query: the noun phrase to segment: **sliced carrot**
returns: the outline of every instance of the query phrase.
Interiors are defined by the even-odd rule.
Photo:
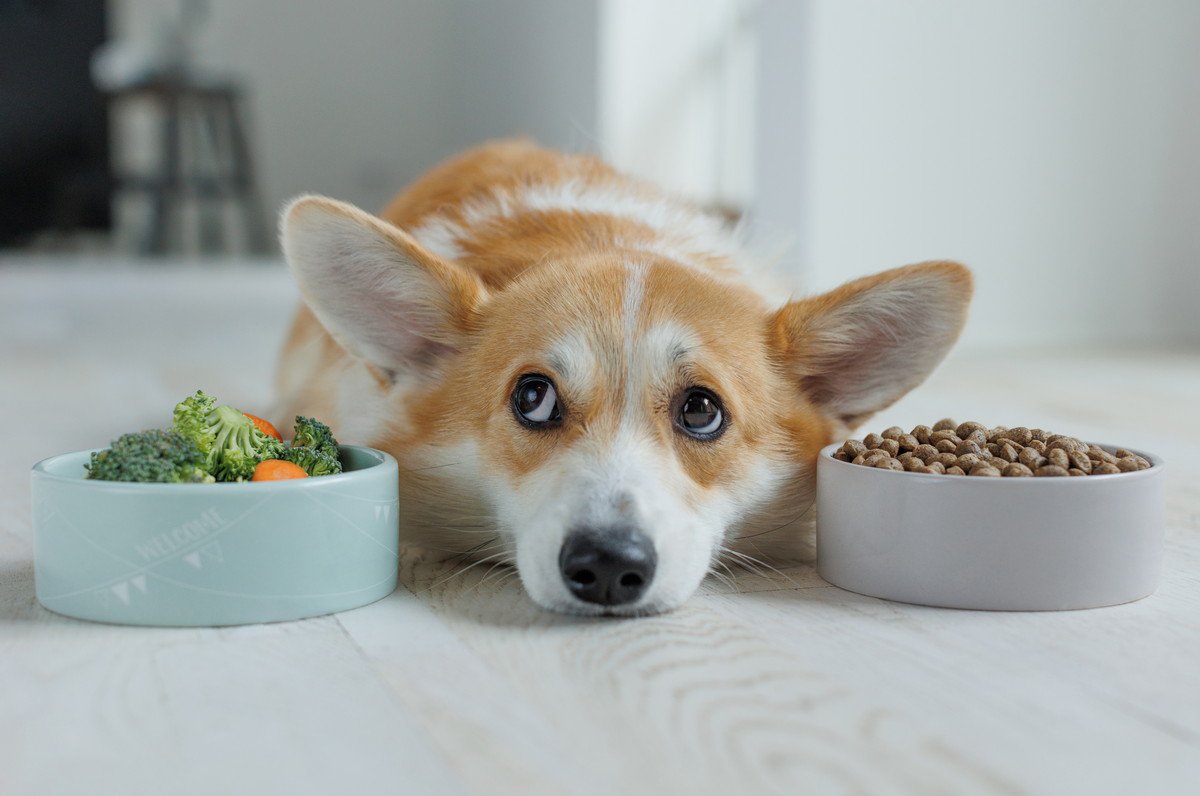
[[[249,413],[242,412],[243,415],[250,419],[261,432],[282,442],[282,436],[274,426],[266,420]]]
[[[294,463],[278,459],[267,459],[256,465],[251,481],[267,481],[303,478],[309,477],[305,470]]]

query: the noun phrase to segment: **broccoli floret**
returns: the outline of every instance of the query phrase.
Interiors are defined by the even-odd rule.
[[[216,408],[215,399],[198,389],[194,396],[190,396],[175,406],[174,413],[174,428],[177,432],[194,441],[203,453],[209,454],[215,440],[215,434],[208,419]]]
[[[330,456],[336,460],[338,456],[338,444],[327,425],[314,419],[296,415],[295,422],[295,430],[292,442],[293,448],[313,448]]]
[[[322,450],[308,447],[292,447],[284,450],[282,458],[301,467],[312,477],[337,474],[342,472],[342,466],[339,459]]]
[[[134,482],[180,483],[211,483],[216,479],[205,469],[206,456],[193,441],[174,431],[148,430],[123,435],[111,444],[110,448],[92,454],[86,469],[88,479]]]
[[[195,443],[206,455],[205,468],[220,481],[240,481],[250,479],[257,464],[265,459],[279,458],[283,451],[282,443],[257,429],[251,420],[235,408],[226,405],[214,406],[210,397],[199,391],[175,407],[175,430]]]

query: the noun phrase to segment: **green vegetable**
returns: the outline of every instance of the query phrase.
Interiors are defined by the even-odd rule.
[[[342,467],[339,459],[322,450],[308,447],[292,447],[284,450],[282,458],[303,468],[308,475],[312,477],[337,474],[342,472]]]
[[[215,479],[205,468],[206,456],[193,441],[174,431],[148,430],[123,435],[111,444],[110,448],[92,454],[86,469],[88,479],[115,481],[171,483],[212,483]]]
[[[208,419],[216,408],[215,399],[198,389],[194,396],[190,396],[175,406],[174,413],[174,427],[177,432],[194,441],[203,453],[209,454],[215,441],[215,433],[212,429]]]
[[[241,481],[250,479],[257,464],[265,459],[281,458],[283,444],[258,430],[252,421],[235,408],[225,405],[214,406],[214,400],[200,390],[194,395],[179,403],[174,410],[174,426],[176,431],[193,442],[206,455],[205,468],[220,481]]]
[[[338,444],[327,425],[311,418],[296,416],[295,421],[295,429],[291,446],[285,449],[281,458],[294,463],[301,467],[311,476],[330,475],[342,472],[342,467],[339,459]]]
[[[338,444],[327,425],[314,419],[298,416],[295,419],[295,430],[292,442],[293,448],[312,448],[327,454],[337,460],[338,455]]]

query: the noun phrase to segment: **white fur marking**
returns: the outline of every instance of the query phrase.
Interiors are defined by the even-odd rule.
[[[689,266],[698,267],[698,258],[723,258],[734,268],[745,269],[750,260],[740,239],[740,231],[728,228],[722,221],[682,202],[639,186],[620,183],[593,184],[578,179],[560,182],[528,185],[513,193],[497,191],[487,198],[474,200],[461,206],[462,224],[438,215],[429,216],[408,232],[424,247],[447,259],[459,259],[466,255],[459,242],[472,237],[472,231],[501,219],[511,219],[527,213],[559,211],[601,215],[631,220],[657,232],[654,241],[613,240],[613,246],[643,250]]]
[[[334,388],[334,404],[337,414],[335,419],[337,432],[343,443],[373,444],[386,427],[404,420],[393,415],[394,410],[387,400],[387,393],[361,362],[347,359],[333,378]]]
[[[639,343],[639,351],[642,369],[648,374],[659,379],[665,378],[676,370],[700,345],[700,340],[694,332],[682,324],[672,321],[664,321],[656,324],[641,336]]]
[[[579,394],[588,394],[594,387],[594,374],[599,367],[594,351],[583,333],[578,330],[568,330],[556,337],[546,354],[547,362],[560,376],[571,392]]]
[[[462,258],[465,253],[457,242],[466,236],[466,231],[460,226],[441,216],[431,215],[424,220],[420,225],[407,231],[423,247],[444,259],[455,260]]]
[[[641,379],[637,378],[641,373],[635,372],[634,365],[636,359],[635,350],[638,311],[641,305],[645,287],[646,266],[638,263],[626,263],[628,277],[625,284],[622,311],[624,339],[624,365],[626,369],[624,404],[624,416],[628,419],[635,414],[638,403],[638,397],[644,386]]]

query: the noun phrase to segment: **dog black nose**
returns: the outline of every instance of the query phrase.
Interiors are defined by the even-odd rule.
[[[656,555],[652,541],[640,532],[625,529],[599,530],[589,529],[570,533],[562,546],[559,560],[560,570],[566,586],[575,596],[584,601],[609,606],[626,604],[636,601],[650,585],[656,569]]]

